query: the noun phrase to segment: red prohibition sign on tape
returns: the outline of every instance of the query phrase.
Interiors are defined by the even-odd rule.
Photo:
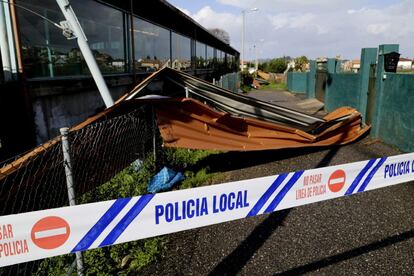
[[[39,247],[43,249],[54,249],[59,247],[65,243],[68,239],[70,235],[70,227],[68,223],[63,219],[59,217],[55,216],[50,216],[42,219],[35,223],[31,231],[31,238],[34,244]]]
[[[329,190],[336,193],[337,192],[338,192],[344,187],[346,179],[346,175],[344,171],[342,170],[335,170],[337,171],[333,172],[329,178],[328,185]]]

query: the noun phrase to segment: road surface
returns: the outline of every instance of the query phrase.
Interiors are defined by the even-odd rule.
[[[407,183],[351,196],[322,202],[251,218],[211,226],[169,235],[164,255],[155,263],[144,270],[142,275],[232,275],[236,274],[245,275],[296,275],[300,274],[319,275],[414,275],[414,183]],[[229,153],[211,157],[208,161],[211,171],[222,173],[225,181],[232,181],[272,175],[299,170],[353,162],[400,153],[397,149],[366,137],[350,145],[320,150],[295,150],[265,151],[254,153]],[[286,94],[275,94],[274,99],[288,102],[292,108],[304,99]],[[271,101],[272,97],[271,93],[254,92],[255,98],[263,96],[264,100]]]

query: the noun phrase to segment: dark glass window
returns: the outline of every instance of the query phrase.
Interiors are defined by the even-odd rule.
[[[78,0],[76,1],[70,0],[76,13],[79,14],[79,20],[87,37],[91,49],[103,74],[104,73],[121,73],[126,71],[126,60],[124,43],[124,17],[121,11],[99,4],[94,1],[90,1]]]
[[[183,70],[190,69],[191,67],[191,42],[190,38],[180,35],[176,33],[172,32],[172,68],[179,70]]]
[[[201,69],[206,68],[206,44],[196,41],[196,67],[197,69]]]
[[[212,46],[207,46],[207,68],[213,68],[214,66],[214,48],[210,47]]]
[[[217,62],[218,64],[222,64],[224,63],[224,59],[223,52],[221,50],[217,50]]]
[[[170,31],[158,26],[138,18],[134,18],[134,31],[135,53],[135,61],[137,72],[148,72],[157,70],[166,65],[170,65]]]
[[[90,74],[75,40],[68,40],[62,35],[62,31],[38,16],[18,8],[18,13],[20,25],[23,57],[25,70],[28,77],[51,77]],[[94,54],[100,68],[103,73],[118,73],[125,72],[126,65],[124,42],[124,21],[122,12],[91,0],[70,0],[73,8],[83,28],[92,51]],[[65,20],[57,4],[54,0],[20,0],[19,4],[39,13],[48,18],[56,22]]]
[[[229,70],[233,70],[234,68],[234,64],[235,60],[233,55],[229,54],[227,54],[227,66]]]

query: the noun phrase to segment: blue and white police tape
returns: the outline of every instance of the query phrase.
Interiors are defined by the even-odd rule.
[[[40,211],[0,217],[0,267],[49,257],[137,240],[234,220],[340,197],[414,180],[414,153],[341,165],[295,172],[191,189],[139,196],[89,204]]]

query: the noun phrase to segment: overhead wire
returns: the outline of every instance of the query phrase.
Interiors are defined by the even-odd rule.
[[[20,8],[24,10],[40,17],[56,27],[62,30],[63,30],[63,27],[59,24],[53,21],[45,16],[41,15],[41,14],[34,11],[29,8],[23,6],[15,3],[10,3],[9,1],[5,0],[0,0],[0,2],[15,6],[16,7]]]

